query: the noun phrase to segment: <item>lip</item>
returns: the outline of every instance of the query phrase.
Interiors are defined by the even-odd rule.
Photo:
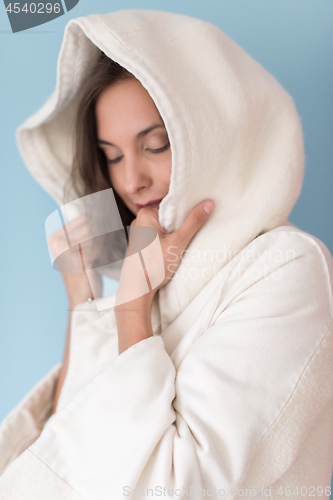
[[[140,207],[141,208],[149,206],[156,204],[158,204],[158,208],[159,206],[159,205],[162,200],[163,199],[156,199],[158,200],[153,200],[149,202],[148,202],[145,204],[136,204],[136,205],[139,211]]]

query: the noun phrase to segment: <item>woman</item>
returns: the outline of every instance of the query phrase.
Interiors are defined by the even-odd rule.
[[[171,149],[164,123],[153,101],[144,87],[130,72],[101,53],[90,78],[85,83],[78,98],[79,105],[76,118],[75,157],[71,174],[73,188],[77,194],[83,196],[113,188],[119,209],[123,226],[149,226],[157,230],[164,250],[165,274],[164,279],[148,293],[144,292],[135,300],[123,300],[122,305],[115,306],[115,316],[117,320],[118,346],[119,353],[151,334],[151,323],[145,321],[150,318],[152,301],[158,290],[168,282],[178,266],[181,255],[196,231],[201,227],[208,217],[212,203],[202,203],[192,211],[191,216],[178,230],[168,235],[158,224],[157,208],[169,189],[171,169]],[[102,250],[97,242],[84,252],[75,247],[66,263],[68,271],[74,265],[80,252],[89,273],[63,273],[71,311],[78,305],[94,297],[102,297],[102,284],[100,275],[94,271],[93,261]],[[89,223],[83,214],[67,224],[67,231],[81,242],[89,233]],[[62,255],[66,250],[66,243],[61,229],[50,236],[49,243],[54,255]],[[68,365],[70,329],[69,324],[65,357],[57,384],[53,412],[56,408]],[[131,269],[129,286],[119,285],[117,293],[131,291],[135,278]],[[177,263],[167,255],[171,244],[177,251]],[[127,330],[136,329],[136,335],[129,338]],[[99,209],[105,213],[104,198]],[[97,138],[111,138],[117,146],[106,140]],[[92,203],[96,209],[96,198]],[[125,281],[123,271],[121,283]],[[128,301],[131,311],[127,311]],[[94,163],[97,169],[90,168]]]
[[[165,12],[127,10],[104,15],[93,15],[68,22],[59,58],[57,89],[41,110],[18,129],[18,144],[29,169],[59,204],[70,208],[78,196],[99,194],[113,187],[123,225],[132,229],[153,228],[159,235],[165,275],[162,281],[131,301],[116,301],[120,294],[100,299],[100,277],[106,266],[89,267],[87,274],[64,276],[72,311],[64,363],[53,368],[2,423],[0,430],[1,468],[0,491],[3,498],[100,499],[138,496],[262,498],[329,496],[333,459],[333,394],[332,257],[323,242],[290,224],[287,219],[300,193],[305,165],[301,127],[293,101],[273,77],[216,27],[197,19]],[[107,75],[90,108],[84,107],[85,98],[100,79],[104,62],[127,77],[116,81]],[[76,231],[88,226],[71,213],[67,227]],[[150,279],[151,263],[142,249],[145,277]],[[125,258],[119,288],[127,281],[124,270],[135,251]],[[159,200],[159,207],[139,208],[143,203]],[[84,127],[91,124],[90,139],[84,141]],[[65,195],[70,178],[77,190]],[[202,209],[206,203],[215,209],[209,215]],[[74,130],[77,148],[71,142]]]

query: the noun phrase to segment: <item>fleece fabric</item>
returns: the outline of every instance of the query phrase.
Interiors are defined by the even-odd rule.
[[[134,74],[151,95],[166,126],[172,150],[172,171],[169,191],[159,207],[159,222],[168,233],[179,228],[197,203],[209,197],[215,201],[215,211],[192,240],[174,278],[155,295],[152,312],[153,336],[136,344],[119,355],[116,323],[113,308],[115,295],[77,306],[72,316],[69,367],[55,415],[50,415],[60,363],[54,367],[0,425],[0,499],[100,500],[145,497],[239,498],[243,497],[280,499],[282,494],[294,498],[328,497],[333,463],[333,258],[323,242],[291,224],[287,219],[301,191],[304,169],[304,153],[301,124],[293,100],[270,74],[216,26],[187,16],[151,10],[125,10],[73,19],[67,24],[58,60],[56,89],[43,106],[17,129],[17,144],[28,169],[40,184],[62,206],[70,172],[72,155],[71,144],[79,89],[90,73],[100,50]]]

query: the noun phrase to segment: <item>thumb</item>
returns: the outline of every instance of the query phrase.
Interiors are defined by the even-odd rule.
[[[188,245],[193,237],[197,232],[201,228],[215,208],[215,203],[211,200],[206,200],[195,207],[182,225],[176,232],[177,238],[186,243],[186,247]]]

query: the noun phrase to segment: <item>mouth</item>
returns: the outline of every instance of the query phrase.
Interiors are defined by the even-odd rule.
[[[159,207],[159,205],[162,200],[162,199],[158,200],[153,200],[145,204],[139,205],[141,204],[136,204],[136,205],[138,209],[139,210],[144,207],[151,207],[151,208],[155,207]]]

